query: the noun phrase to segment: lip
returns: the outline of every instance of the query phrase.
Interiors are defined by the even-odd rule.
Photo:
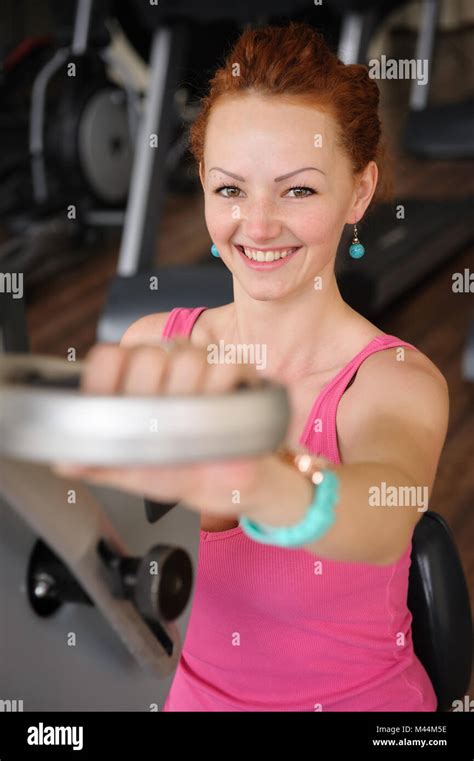
[[[284,259],[280,258],[279,260],[271,262],[257,262],[248,258],[240,249],[239,247],[234,244],[234,246],[238,253],[245,261],[246,265],[250,268],[255,270],[266,271],[276,269],[283,266],[290,260],[299,252],[302,247],[297,247],[295,251],[291,254],[288,254]]]
[[[234,244],[245,248],[249,248],[254,251],[260,251],[264,252],[271,251],[285,251],[292,248],[297,248],[297,246],[292,246],[268,247],[260,247],[248,246],[245,244]]]

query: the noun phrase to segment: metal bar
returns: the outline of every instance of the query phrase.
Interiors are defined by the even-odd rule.
[[[439,0],[424,0],[420,13],[420,27],[417,40],[415,56],[416,60],[422,60],[427,59],[429,68],[428,81],[425,85],[420,84],[415,78],[411,85],[409,104],[411,110],[415,111],[424,109],[428,105],[429,91],[429,83],[431,74],[433,54],[438,20],[440,8],[439,5]]]
[[[76,13],[74,22],[73,37],[71,47],[72,54],[75,56],[79,56],[84,54],[87,48],[90,26],[92,10],[92,0],[78,0],[76,8]]]
[[[177,72],[181,58],[184,35],[184,27],[165,27],[160,28],[155,34],[152,45],[150,68],[150,84],[138,134],[134,163],[117,272],[122,276],[130,276],[153,265],[155,251],[156,235],[160,222],[165,199],[165,177],[164,168],[171,135],[174,91],[176,87]],[[156,147],[151,146],[151,137],[157,135],[158,143]]]

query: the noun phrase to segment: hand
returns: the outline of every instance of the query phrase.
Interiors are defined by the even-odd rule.
[[[181,338],[165,348],[158,345],[147,345],[127,347],[113,344],[98,344],[91,349],[86,358],[80,389],[88,394],[159,395],[220,393],[232,390],[242,381],[255,386],[261,382],[257,372],[252,366],[208,364],[206,348],[195,346]],[[251,503],[257,487],[261,488],[262,480],[268,472],[268,464],[277,458],[272,454],[221,461],[164,466],[137,466],[103,467],[75,466],[68,463],[56,463],[52,467],[55,474],[77,478],[96,484],[113,487],[157,501],[170,502],[183,500],[190,509],[225,516],[242,512],[246,504]],[[240,502],[235,502],[236,489],[239,493]]]

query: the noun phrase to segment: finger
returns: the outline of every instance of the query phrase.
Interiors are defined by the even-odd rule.
[[[164,387],[164,381],[168,364],[170,360],[170,355],[160,347],[144,346],[138,346],[129,348],[129,354],[125,369],[122,378],[121,389],[124,394],[149,395],[155,395],[163,393]]]
[[[207,368],[206,353],[202,347],[196,347],[189,344],[176,344],[169,358],[163,383],[164,393],[169,394],[200,394],[205,392],[206,388],[206,374]]]
[[[89,468],[82,471],[79,475],[80,478],[90,483],[109,487],[146,497],[148,488],[151,488],[150,475],[143,471],[143,469],[132,468],[128,469],[104,468]],[[169,497],[169,491],[164,488],[160,498],[164,500],[178,498],[174,490]],[[156,485],[152,491],[156,494]]]
[[[242,364],[207,363],[209,368],[206,379],[206,391],[213,393],[222,393],[233,390],[241,383],[246,383],[252,387],[260,384],[261,380],[258,376],[256,371],[252,365]]]
[[[81,390],[91,394],[113,394],[119,391],[123,374],[126,366],[127,352],[121,347],[116,344],[109,344],[104,343],[94,345],[86,356],[84,369],[81,380]]]
[[[53,471],[61,477],[77,478],[86,482],[110,487],[140,495],[154,500],[177,501],[183,499],[185,494],[193,494],[197,487],[196,468],[191,465],[174,467],[136,466],[118,468],[89,466],[77,466],[66,463],[55,463],[52,467]]]

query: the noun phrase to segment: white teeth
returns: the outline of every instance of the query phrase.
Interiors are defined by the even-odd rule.
[[[270,262],[279,260],[281,258],[285,258],[287,255],[295,250],[295,248],[291,248],[283,251],[267,251],[265,252],[257,250],[257,251],[247,249],[242,247],[245,254],[249,259],[260,262]]]

